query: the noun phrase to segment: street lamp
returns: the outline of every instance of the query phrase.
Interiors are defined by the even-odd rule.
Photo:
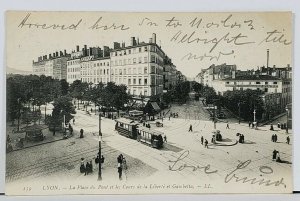
[[[101,112],[99,112],[99,140],[98,138],[99,144],[99,167],[98,176],[98,180],[102,180],[101,164],[101,142],[102,138],[101,125]]]
[[[239,114],[239,125],[240,123],[240,102],[238,102]]]
[[[214,123],[214,129],[216,129],[216,114],[217,106],[214,106],[214,119],[213,117]]]
[[[286,124],[286,133],[288,133],[288,120],[289,110],[287,104],[285,110],[286,108],[286,117],[287,115]]]

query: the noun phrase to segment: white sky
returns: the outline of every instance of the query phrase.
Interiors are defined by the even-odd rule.
[[[193,77],[200,72],[202,68],[207,68],[212,64],[220,64],[224,63],[237,65],[238,69],[244,70],[266,65],[266,49],[270,49],[270,56],[269,67],[274,65],[282,67],[291,64],[291,56],[292,44],[286,45],[279,42],[261,42],[268,36],[267,33],[276,30],[282,33],[274,35],[278,38],[283,34],[282,41],[291,42],[292,35],[291,26],[292,22],[291,13],[179,13],[124,13],[78,12],[32,12],[26,23],[48,24],[48,26],[53,24],[68,25],[75,24],[82,19],[76,30],[43,29],[29,26],[17,27],[29,12],[7,12],[7,19],[6,43],[7,51],[7,66],[13,68],[21,70],[31,71],[32,60],[37,60],[37,56],[48,55],[56,51],[62,51],[65,49],[69,52],[75,49],[76,45],[80,45],[80,50],[84,44],[91,46],[102,46],[106,45],[112,48],[114,41],[119,42],[125,41],[127,47],[130,43],[130,36],[138,37],[140,42],[144,41],[148,42],[153,33],[157,33],[157,43],[161,44],[162,48],[168,56],[172,58],[173,62],[182,73],[189,77]],[[122,31],[118,29],[114,30],[105,30],[101,29],[95,30],[89,29],[97,20],[99,17],[103,17],[99,25],[106,25],[111,26],[114,22],[116,26],[123,24],[130,29]],[[199,57],[206,55],[217,56],[220,54],[230,54],[226,56],[221,55],[219,60],[206,58],[194,60],[183,59],[183,57],[190,53]],[[194,42],[190,43],[178,43],[186,33],[187,37],[194,32],[195,32],[189,41],[199,38],[202,40],[198,43]],[[174,18],[182,25],[176,27],[172,26],[166,27],[167,20]],[[150,26],[145,24],[146,20],[142,26],[137,25],[145,18],[151,19],[158,26]],[[199,26],[191,27],[190,22],[196,17],[203,20]],[[212,40],[220,40],[219,44],[210,52],[214,44],[211,42],[204,44],[203,39]],[[246,36],[236,40],[237,43],[252,42],[244,45],[235,45],[232,37],[239,35]],[[237,23],[240,27],[224,27],[223,21],[231,15],[225,24],[227,26]],[[176,41],[170,41],[176,33],[181,33]],[[208,28],[212,22],[219,25],[214,25]],[[251,27],[249,19],[252,21]],[[226,38],[221,40],[227,34]],[[249,29],[253,26],[253,30]]]

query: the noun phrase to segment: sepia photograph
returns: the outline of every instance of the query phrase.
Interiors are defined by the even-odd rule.
[[[292,123],[293,99],[293,16],[290,12],[130,12],[6,11],[6,148],[5,195],[117,194],[189,194],[234,193],[293,193],[293,127]]]

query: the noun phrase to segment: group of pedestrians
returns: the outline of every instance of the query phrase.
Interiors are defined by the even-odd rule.
[[[85,163],[84,158],[81,158],[80,173],[84,173],[84,175],[87,175],[93,172],[93,167],[92,160],[89,160],[91,161]]]
[[[277,134],[273,134],[271,138],[272,142],[276,142],[275,143],[278,141],[278,137]],[[286,138],[286,143],[289,144],[290,144],[290,138],[288,135]]]
[[[287,124],[285,123],[279,123],[278,121],[277,127],[280,129],[286,129],[287,128]]]
[[[279,151],[278,151],[274,149],[272,157],[272,160],[277,162],[281,162],[280,155],[279,156]]]
[[[278,138],[277,134],[273,134],[271,138],[272,142],[277,142]]]
[[[174,113],[176,112],[172,113],[171,111],[169,118],[169,121],[171,117],[176,118],[178,118],[179,117],[178,112]]]
[[[119,178],[119,180],[122,180],[122,176],[123,168],[126,172],[127,168],[127,163],[125,158],[121,153],[117,158],[117,164],[118,162],[117,166]]]
[[[237,142],[241,143],[244,143],[244,135],[240,133],[237,133],[237,136],[239,136],[239,141]]]
[[[255,123],[250,121],[249,122],[248,124],[250,129],[251,128],[254,129],[252,128],[257,128],[258,125],[256,121]]]

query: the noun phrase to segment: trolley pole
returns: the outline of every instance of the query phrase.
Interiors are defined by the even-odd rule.
[[[99,169],[98,176],[98,180],[102,180],[101,164],[101,155],[102,157],[101,150],[101,140],[102,136],[101,129],[101,111],[99,114],[99,141],[98,139],[99,143]]]

